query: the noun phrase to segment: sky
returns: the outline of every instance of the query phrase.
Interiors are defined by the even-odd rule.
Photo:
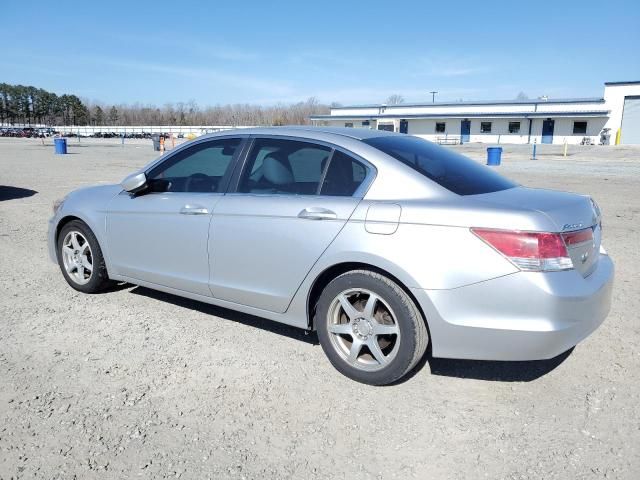
[[[347,104],[382,103],[392,94],[400,94],[407,102],[431,101],[430,91],[437,91],[436,101],[514,99],[521,91],[531,98],[544,95],[557,98],[602,96],[604,81],[640,80],[640,1],[509,1],[367,1],[224,1],[198,2],[132,1],[48,1],[4,2],[0,9],[0,82],[31,85],[61,94],[68,93],[107,104],[135,103],[160,105],[193,100],[202,106],[231,103],[273,104],[295,102],[314,97],[323,102]]]

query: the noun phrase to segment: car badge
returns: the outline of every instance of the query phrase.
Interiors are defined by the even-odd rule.
[[[566,224],[563,226],[563,230],[575,230],[579,229],[583,227],[583,224],[581,223],[576,223],[574,224]]]

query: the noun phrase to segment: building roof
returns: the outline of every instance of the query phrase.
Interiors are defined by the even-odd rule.
[[[360,119],[364,120],[369,119],[392,119],[396,118],[419,119],[444,118],[516,118],[579,117],[605,117],[609,115],[610,110],[570,111],[563,111],[528,112],[481,112],[443,113],[391,114],[386,113],[382,114],[326,115],[314,115],[310,116],[310,120],[339,120]]]
[[[548,100],[540,99],[504,100],[479,101],[437,102],[428,102],[408,103],[394,104],[390,105],[384,104],[365,104],[345,106],[330,107],[334,110],[348,109],[369,108],[379,108],[383,107],[388,108],[423,107],[461,106],[477,106],[500,105],[520,105],[553,104],[599,103],[604,103],[604,98],[589,97],[589,98],[546,99]]]
[[[615,81],[611,82],[605,82],[605,86],[609,86],[628,85],[633,85],[640,84],[640,81]]]

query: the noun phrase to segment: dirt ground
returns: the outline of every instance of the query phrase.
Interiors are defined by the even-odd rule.
[[[125,175],[155,157],[149,141],[70,140],[69,156],[54,156],[50,138],[44,147],[39,140],[0,138],[0,478],[302,478],[375,478],[640,479],[640,147],[570,147],[567,158],[561,156],[562,146],[539,146],[537,161],[530,160],[530,146],[505,146],[500,172],[528,186],[556,188],[593,194],[604,214],[604,244],[617,265],[612,313],[600,329],[569,353],[550,361],[505,363],[429,359],[409,380],[391,387],[368,387],[346,379],[331,367],[313,335],[261,319],[129,285],[101,295],[83,295],[69,288],[46,252],[46,230],[53,200],[82,185],[119,182]],[[455,147],[480,161],[485,155],[486,144]]]

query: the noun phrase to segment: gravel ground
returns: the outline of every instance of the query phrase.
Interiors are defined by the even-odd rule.
[[[406,382],[390,387],[369,387],[345,379],[331,367],[313,335],[265,320],[128,285],[100,295],[83,295],[69,288],[46,253],[46,228],[53,200],[82,185],[116,181],[154,157],[149,141],[70,140],[69,156],[54,156],[51,141],[0,138],[0,224],[0,478],[379,478],[636,479],[640,477],[640,333],[638,324],[640,267],[640,147],[571,147],[567,158],[560,156],[562,147],[539,146],[538,161],[529,161],[530,147],[506,146],[499,171],[524,184],[590,193],[597,199],[604,213],[604,244],[618,265],[612,312],[602,327],[572,351],[550,361],[505,363],[429,359]],[[455,147],[477,159],[484,158],[486,145]]]

